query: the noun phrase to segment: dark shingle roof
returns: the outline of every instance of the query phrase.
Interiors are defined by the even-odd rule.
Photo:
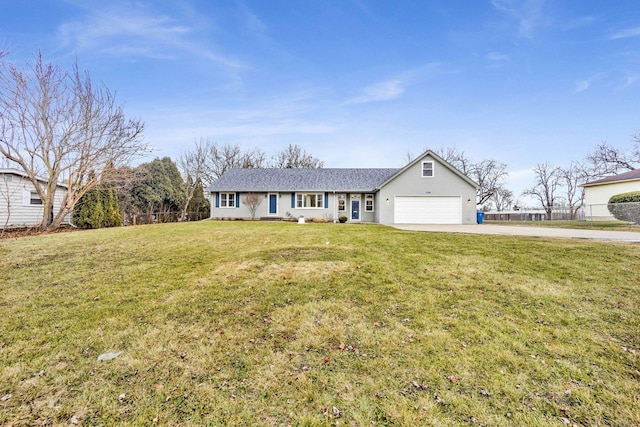
[[[227,171],[209,187],[209,191],[240,191],[244,192],[251,191],[257,192],[280,191],[333,191],[356,192],[372,192],[381,184],[400,170],[398,169],[341,169],[337,168],[317,169],[232,169]]]
[[[583,186],[589,186],[601,184],[617,182],[635,180],[640,180],[640,169],[636,169],[631,171],[601,179],[583,184]]]

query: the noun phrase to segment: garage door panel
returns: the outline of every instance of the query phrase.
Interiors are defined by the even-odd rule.
[[[395,198],[394,211],[394,222],[400,224],[400,223],[413,224],[461,224],[461,198],[457,196],[446,197],[424,196],[398,196]]]

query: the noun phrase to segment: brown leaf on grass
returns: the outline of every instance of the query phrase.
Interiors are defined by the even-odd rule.
[[[458,379],[453,375],[449,375],[448,377],[449,381],[453,383],[457,383],[458,381]]]
[[[323,361],[323,364],[325,364],[329,363],[330,359],[329,357],[325,357]]]
[[[345,349],[345,345],[342,341],[338,346],[339,350],[343,350]]]

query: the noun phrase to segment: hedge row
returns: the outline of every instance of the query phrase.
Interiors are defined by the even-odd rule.
[[[636,192],[631,192],[614,195],[609,200],[608,205],[608,209],[615,218],[619,220],[632,222],[636,224],[640,224],[640,191],[634,191]]]

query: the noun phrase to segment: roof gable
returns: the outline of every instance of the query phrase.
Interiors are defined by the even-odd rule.
[[[260,168],[249,168],[245,169],[232,169],[227,171],[209,186],[209,192],[226,191],[258,192],[279,191],[325,191],[348,192],[373,192],[390,177],[397,173],[398,169],[384,169],[378,168],[360,169],[354,168],[350,169],[330,168],[305,169],[297,168],[288,169],[270,168],[266,169]]]
[[[609,184],[613,183],[629,181],[640,180],[640,168],[635,170],[629,171],[624,173],[611,176],[607,177],[594,181],[586,183],[582,185],[583,187],[599,185],[604,184]]]
[[[402,174],[407,170],[414,166],[417,163],[423,161],[426,157],[430,156],[435,160],[448,169],[477,190],[480,186],[448,162],[431,150],[427,150],[427,151],[402,168],[397,171],[393,176],[391,176],[381,184],[378,188],[381,188],[386,185],[398,176]]]

